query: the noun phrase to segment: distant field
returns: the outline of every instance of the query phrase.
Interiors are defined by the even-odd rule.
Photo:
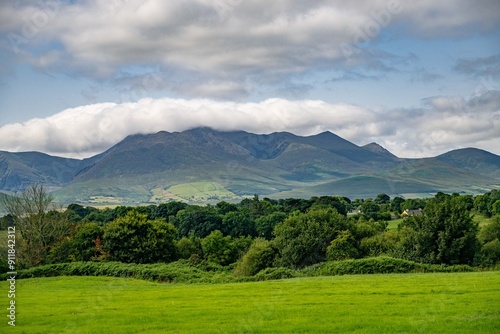
[[[171,196],[175,198],[193,202],[212,200],[216,201],[229,200],[242,199],[230,191],[226,189],[220,184],[216,182],[194,182],[192,183],[188,183],[176,185],[169,188],[166,192]]]
[[[500,326],[500,271],[450,274],[406,274],[321,277],[247,283],[215,284],[162,284],[130,279],[102,277],[64,277],[18,280],[16,284],[17,309],[16,330],[9,329],[5,315],[0,327],[2,333],[177,333],[391,333],[497,333]],[[3,313],[8,302],[6,294],[1,295]],[[0,283],[0,291],[8,291],[7,281]]]
[[[390,230],[396,230],[398,226],[403,220],[402,218],[397,218],[399,219],[393,219],[395,220],[388,221],[388,224],[387,229]]]

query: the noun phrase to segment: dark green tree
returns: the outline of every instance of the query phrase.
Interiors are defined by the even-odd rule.
[[[164,219],[168,221],[171,216],[176,216],[179,211],[185,209],[188,205],[185,203],[180,202],[176,201],[171,201],[173,202],[163,203],[155,207],[152,211],[152,219]]]
[[[197,237],[203,238],[209,235],[212,231],[219,230],[223,230],[222,221],[222,217],[215,208],[209,206],[203,207],[192,205],[194,206],[189,206],[184,209],[179,211],[175,217],[170,220],[177,228],[179,237],[188,236],[192,234]]]
[[[102,243],[103,233],[104,233],[103,228],[96,223],[83,223],[77,226],[76,231],[71,241],[72,245],[72,252],[71,254],[74,261],[87,261],[103,259],[105,255],[101,247]]]
[[[175,244],[175,236],[177,232],[173,225],[162,220],[148,220],[146,215],[137,213],[136,211],[130,211],[123,217],[118,218],[114,221],[104,227],[103,240],[104,251],[109,252],[109,259],[113,261],[119,261],[129,263],[144,263],[167,262],[173,261],[177,258],[177,254]]]
[[[401,214],[403,210],[402,209],[402,205],[405,201],[403,198],[399,197],[395,197],[391,202],[391,210],[396,214]]]
[[[260,237],[270,240],[273,238],[273,233],[274,229],[277,224],[283,222],[287,218],[287,214],[280,212],[275,212],[268,215],[259,217],[255,221],[255,226],[257,234]]]
[[[472,264],[474,257],[480,246],[477,236],[478,226],[473,220],[467,207],[467,201],[461,196],[457,197],[453,197],[449,196],[438,196],[428,201],[422,215],[409,217],[402,224],[410,229],[402,242],[403,248],[402,252],[409,259],[421,262],[432,263],[455,264]]]
[[[253,221],[250,217],[250,213],[246,210],[241,210],[239,211],[232,211],[225,214],[222,220],[222,231],[224,235],[229,235],[233,237],[248,236],[255,236],[255,226]]]
[[[256,274],[260,271],[264,269],[272,266],[276,255],[276,251],[272,245],[270,241],[260,238],[256,238],[253,242],[248,250],[242,258],[242,259],[238,264],[234,271],[235,276],[251,276]]]
[[[390,200],[390,196],[384,193],[377,195],[374,201],[375,203],[380,204],[389,204],[391,199]]]
[[[234,260],[234,250],[232,246],[232,238],[229,236],[224,236],[221,231],[217,230],[211,232],[208,236],[201,240],[201,243],[205,259],[211,262],[216,264],[225,266],[231,264]]]
[[[291,215],[284,221],[276,226],[274,233],[276,237],[274,243],[279,253],[278,265],[294,268],[299,268],[326,260],[326,251],[332,240],[336,238],[339,232],[345,230],[352,229],[352,223],[344,216],[332,209],[318,208],[312,209],[306,213],[296,213]]]
[[[337,237],[332,241],[330,245],[327,249],[327,259],[331,261],[351,259],[359,258],[360,253],[358,249],[357,242],[353,236],[351,231],[346,230],[344,231],[340,231]]]

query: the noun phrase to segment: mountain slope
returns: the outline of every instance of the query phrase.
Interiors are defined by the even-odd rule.
[[[474,148],[466,148],[451,151],[436,157],[437,160],[445,162],[455,167],[481,174],[490,176],[496,178],[500,178],[500,156],[498,156],[486,151]]]
[[[74,159],[56,157],[37,152],[12,153],[8,152],[0,151],[0,189],[5,191],[16,192],[21,191],[31,184],[36,183],[44,183],[48,189],[53,189],[62,187],[72,180],[75,173],[82,165],[82,161]]]
[[[232,201],[256,194],[279,197],[307,197],[332,194],[355,197],[372,197],[384,192],[390,195],[427,194],[438,191],[476,193],[500,186],[500,157],[485,151],[470,149],[452,151],[434,158],[420,159],[400,159],[374,142],[360,147],[330,132],[326,132],[311,136],[299,136],[284,132],[260,135],[239,131],[221,132],[206,128],[197,128],[181,132],[131,135],[101,154],[82,160],[59,158],[36,152],[20,153],[0,152],[0,191],[9,192],[22,190],[32,183],[43,183],[50,189],[60,189],[54,192],[57,200],[66,203],[73,202],[96,205],[156,203],[171,200],[202,202],[223,200]]]

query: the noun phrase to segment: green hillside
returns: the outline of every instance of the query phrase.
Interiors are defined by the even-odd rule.
[[[220,199],[237,201],[254,194],[276,197],[306,197],[335,194],[350,197],[373,197],[382,192],[393,195],[416,194],[430,194],[439,191],[469,193],[479,193],[492,189],[500,188],[500,157],[484,151],[473,149],[456,150],[434,158],[418,159],[403,159],[397,158],[378,144],[373,143],[360,147],[330,132],[326,132],[311,136],[299,136],[285,132],[260,135],[243,132],[221,132],[206,128],[198,128],[176,133],[162,132],[129,136],[101,154],[84,160],[58,158],[34,152],[28,153],[16,153],[0,152],[0,191],[19,191],[34,183],[43,183],[47,189],[52,190],[58,202],[99,205],[138,204],[157,203],[176,199],[196,203],[208,203]],[[216,190],[207,192],[189,184],[215,185]]]

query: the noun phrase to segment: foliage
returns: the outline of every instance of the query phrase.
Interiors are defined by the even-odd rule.
[[[318,208],[310,210],[306,213],[298,213],[291,215],[283,222],[277,225],[274,232],[276,237],[274,243],[279,253],[278,265],[293,268],[297,268],[302,267],[326,260],[326,250],[330,243],[337,235],[339,231],[347,230],[350,223],[346,217],[331,209]]]
[[[335,261],[331,261],[307,268],[303,270],[304,275],[310,276],[315,275],[323,276],[336,275],[365,274],[410,273],[423,272],[467,272],[474,271],[473,267],[462,265],[449,266],[445,265],[437,265],[423,264],[412,261],[387,257],[375,257],[373,258],[368,258],[353,260]]]
[[[209,236],[201,240],[201,244],[204,257],[207,261],[218,265],[225,266],[235,262],[245,253],[253,240],[249,237],[232,238],[231,236],[224,236],[221,231],[217,230],[212,232]]]
[[[109,259],[112,261],[120,261],[130,263],[150,263],[163,261],[167,262],[175,260],[177,255],[174,239],[177,232],[174,226],[162,220],[148,220],[146,215],[140,214],[134,211],[130,211],[126,216],[117,219],[104,227],[103,240],[104,249],[109,253]]]
[[[436,197],[428,201],[425,208],[422,216],[413,216],[406,219],[402,225],[408,227],[404,236],[405,239],[402,244],[404,258],[426,263],[465,264],[472,264],[475,254],[478,250],[479,244],[477,237],[478,226],[473,220],[467,208],[467,203],[463,200],[461,196],[457,197],[443,196],[445,197]]]
[[[77,261],[86,261],[102,259],[106,255],[102,249],[101,245],[103,237],[104,232],[102,227],[95,223],[85,223],[79,225],[75,234],[73,238],[74,248],[74,259]]]
[[[234,271],[235,276],[251,276],[256,274],[262,270],[272,266],[276,255],[276,251],[273,247],[271,242],[267,240],[260,238],[256,238],[253,242],[248,250],[237,265]]]
[[[178,228],[178,237],[188,236],[192,234],[195,236],[203,238],[207,236],[212,232],[216,230],[220,231],[223,229],[222,222],[222,217],[215,208],[207,206],[207,207],[189,206],[177,212],[176,216],[169,220]]]
[[[178,253],[181,259],[189,259],[194,256],[198,258],[202,257],[203,252],[201,244],[201,238],[192,236],[188,237],[183,237],[177,241],[177,246]]]
[[[63,238],[69,234],[71,226],[65,215],[58,211],[48,211],[53,199],[41,184],[35,184],[30,186],[22,193],[17,196],[2,197],[3,206],[4,206],[13,219],[16,229],[20,236],[17,240],[16,247],[16,256],[21,265],[29,267],[42,263],[49,252],[50,248],[63,240]]]
[[[348,229],[344,231],[340,231],[337,237],[333,240],[332,240],[330,245],[327,249],[327,260],[341,260],[359,258],[359,252],[357,247],[357,243],[352,234]]]
[[[272,240],[274,228],[277,224],[283,222],[287,218],[287,214],[283,212],[272,212],[274,213],[257,218],[255,222],[255,228],[257,233],[259,237],[262,237],[268,240]]]
[[[254,223],[250,217],[250,215],[242,211],[232,211],[225,214],[222,220],[222,231],[224,235],[229,235],[233,237],[248,236],[252,236],[256,235]]]
[[[199,268],[182,261],[177,262],[150,264],[142,264],[114,262],[79,262],[52,264],[39,266],[24,270],[18,272],[17,278],[49,277],[60,276],[99,276],[124,277],[148,280],[152,281],[176,283],[187,283],[210,282],[213,277],[217,272],[220,275],[225,273],[220,271],[212,271]],[[224,275],[230,277],[229,272]],[[5,273],[1,278],[7,277]]]
[[[483,266],[491,266],[500,263],[500,216],[496,216],[493,221],[489,224],[482,227],[479,234],[479,239],[483,244],[479,253],[476,260],[476,264]]]

